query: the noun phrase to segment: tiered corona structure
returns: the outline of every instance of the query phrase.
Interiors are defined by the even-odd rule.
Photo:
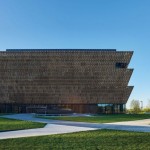
[[[86,113],[124,113],[125,109],[125,105],[134,86],[127,86],[133,71],[133,69],[128,69],[128,65],[134,51],[117,51],[114,49],[47,49],[8,49],[5,51],[0,51],[0,112],[9,112],[24,113],[28,112],[47,113],[65,113],[69,112]]]

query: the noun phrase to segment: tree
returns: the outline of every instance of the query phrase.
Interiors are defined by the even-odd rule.
[[[148,102],[146,108],[145,108],[142,110],[146,113],[150,113],[150,99],[148,99]]]
[[[139,100],[132,100],[130,104],[131,112],[135,114],[139,113],[141,111],[140,107],[140,103]]]
[[[148,99],[147,108],[149,108],[150,110],[150,99]]]

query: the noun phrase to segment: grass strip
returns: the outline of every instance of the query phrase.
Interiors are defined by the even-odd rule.
[[[28,149],[37,150],[35,149],[42,150],[71,150],[124,150],[122,149],[129,150],[149,150],[150,148],[149,142],[150,140],[150,133],[130,132],[126,131],[106,130],[98,130],[94,131],[90,131],[74,133],[55,135],[37,137],[23,138],[14,139],[0,140],[0,149],[15,150],[24,150]]]
[[[117,122],[128,121],[132,121],[146,119],[150,119],[150,114],[117,114],[115,115],[104,115],[88,116],[56,116],[58,117],[54,116],[56,117],[48,116],[38,116],[41,118],[51,119],[58,120],[73,121],[80,122],[84,122],[99,123],[108,123]]]
[[[12,119],[2,118],[0,118],[0,132],[4,131],[17,130],[28,129],[37,128],[41,128],[45,126],[47,124],[43,123],[39,123],[28,121],[24,121]]]

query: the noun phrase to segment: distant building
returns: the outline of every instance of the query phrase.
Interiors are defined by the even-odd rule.
[[[128,69],[128,65],[133,53],[132,51],[117,51],[114,49],[53,49],[8,49],[5,51],[1,51],[0,54],[0,113],[8,112],[23,113],[29,112],[42,113],[67,113],[71,112],[84,113],[124,113],[125,109],[125,105],[134,86],[127,86],[133,71],[133,69]]]

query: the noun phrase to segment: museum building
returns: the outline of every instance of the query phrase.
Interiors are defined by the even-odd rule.
[[[134,86],[128,86],[128,83],[132,74],[133,70],[128,68],[133,52],[134,51],[118,51],[114,49],[8,49],[5,51],[0,51],[0,113],[45,113],[50,114],[83,113],[95,113],[106,114],[125,113],[125,106]]]

